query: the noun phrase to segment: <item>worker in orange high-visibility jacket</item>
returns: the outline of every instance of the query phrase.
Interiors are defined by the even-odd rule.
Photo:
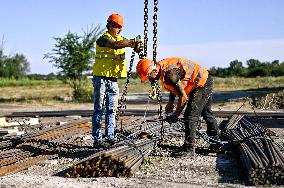
[[[142,42],[140,36],[133,39],[126,39],[120,35],[123,29],[124,25],[124,20],[121,14],[111,14],[108,18],[106,27],[107,31],[101,36],[100,36],[96,42],[96,52],[94,57],[95,61],[93,67],[93,76],[94,98],[94,108],[92,120],[92,135],[94,139],[94,148],[101,148],[106,145],[110,146],[115,143],[115,132],[116,122],[115,118],[117,106],[119,91],[117,80],[119,78],[127,76],[126,66],[125,49],[127,47],[134,48],[138,53],[138,49],[141,49]],[[103,107],[105,108],[105,143],[102,139],[101,126],[102,121]]]
[[[170,123],[174,123],[178,121],[179,116],[185,107],[186,107],[184,114],[185,136],[185,140],[183,145],[181,155],[195,155],[195,144],[196,128],[200,122],[200,117],[202,116],[206,122],[207,126],[207,134],[210,136],[218,136],[219,131],[215,117],[213,116],[211,108],[213,84],[213,79],[209,74],[207,69],[197,63],[184,58],[175,57],[171,57],[159,61],[155,67],[153,60],[147,59],[143,59],[138,62],[136,69],[136,71],[142,81],[146,81],[148,80],[151,82],[160,79],[164,89],[170,92],[169,100],[165,108],[165,112],[174,111],[171,115],[167,116],[166,120]],[[176,96],[178,96],[178,102],[175,109],[174,101]]]

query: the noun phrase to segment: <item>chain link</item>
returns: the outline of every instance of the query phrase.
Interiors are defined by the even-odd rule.
[[[120,117],[124,112],[120,111],[123,109],[126,109],[126,98],[128,86],[130,78],[135,56],[135,51],[133,51],[131,57],[129,69],[127,76],[127,81],[126,79],[125,87],[120,100],[118,103],[118,105],[116,113],[116,120],[118,121]],[[148,0],[144,0],[144,46],[143,44],[144,50],[139,52],[139,58],[142,59],[147,57],[147,52],[148,34]]]
[[[120,110],[125,109],[126,109],[126,98],[128,86],[131,75],[133,64],[134,63],[135,51],[133,50],[131,57],[130,63],[129,70],[127,74],[127,78],[126,80],[125,87],[121,96],[121,98],[119,102],[118,101],[118,105],[116,113],[116,120],[119,120],[120,116],[125,112]]]
[[[153,27],[153,59],[155,66],[157,63],[157,34],[158,14],[158,0],[154,0],[154,4]],[[159,119],[162,119],[162,94],[161,89],[159,86],[158,81],[155,81],[154,86],[155,84],[156,89],[156,93],[158,101],[159,107],[158,111]],[[160,135],[159,143],[160,145],[163,140],[165,131],[164,122],[165,121],[161,120],[161,124]]]
[[[145,59],[147,56],[147,52],[148,36],[148,0],[144,0],[144,53],[143,55]],[[141,57],[140,59],[142,59]]]
[[[153,60],[156,66],[157,61],[156,63],[157,51],[157,21],[158,5],[158,0],[154,0],[154,7],[153,24],[154,29],[153,30]]]
[[[120,116],[125,112],[121,111],[122,109],[126,109],[126,98],[128,86],[134,61],[135,53],[135,51],[133,51],[131,57],[129,69],[127,76],[127,81],[126,79],[125,87],[118,105],[116,115],[116,120],[119,120]],[[148,33],[148,0],[144,0],[144,47],[144,51],[139,53],[139,57],[140,59],[145,58],[147,57],[147,53]],[[153,60],[156,66],[157,48],[157,24],[158,0],[154,0],[154,11],[153,20],[154,18],[153,27],[154,25],[153,34]],[[159,105],[158,113],[160,118],[162,115],[162,93],[157,80],[153,83],[152,83],[156,89],[155,93],[157,97]],[[162,138],[164,134],[163,122],[162,120],[161,137]]]

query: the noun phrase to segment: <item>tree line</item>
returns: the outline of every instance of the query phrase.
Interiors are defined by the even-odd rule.
[[[246,61],[246,63],[247,67],[244,66],[242,62],[237,60],[231,61],[229,67],[225,68],[215,67],[210,68],[209,70],[212,75],[218,77],[263,77],[272,76],[276,77],[280,76],[284,76],[284,62],[280,63],[279,60],[275,60],[271,62],[262,62],[256,59],[250,59]]]
[[[271,62],[262,62],[256,59],[250,59],[246,61],[246,68],[241,61],[235,60],[230,62],[229,67],[224,68],[218,67],[213,67],[209,69],[211,75],[218,77],[255,77],[260,76],[258,77],[274,76],[272,77],[284,76],[284,62],[280,62],[279,60],[275,60]],[[26,57],[22,54],[17,53],[13,55],[5,55],[2,49],[0,47],[0,77],[5,78],[13,78],[17,79],[19,78],[26,77],[31,79],[42,80],[47,80],[62,79],[63,74],[57,74],[51,73],[46,75],[40,74],[29,74],[30,70],[30,65]],[[132,72],[131,77],[135,79],[138,76]],[[63,68],[66,72],[66,67],[62,67],[58,66],[58,68]],[[74,75],[75,79],[78,75]],[[77,65],[82,66],[81,63]],[[90,70],[89,66],[87,70]],[[78,72],[84,72],[82,70]],[[74,66],[73,69],[74,72]]]

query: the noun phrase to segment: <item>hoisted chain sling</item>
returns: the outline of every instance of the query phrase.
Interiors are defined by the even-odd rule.
[[[162,93],[157,80],[153,83],[152,84],[152,88],[156,90],[152,91],[155,92],[156,96],[158,100],[159,107],[158,112],[159,117],[161,124],[160,135],[159,142],[160,145],[163,140],[164,136],[164,122],[162,119]],[[154,10],[153,21],[154,19],[153,25],[154,29],[153,30],[153,59],[155,66],[157,63],[157,59],[156,61],[157,53],[157,27],[158,19],[157,21],[158,11],[158,0],[154,0]]]
[[[134,61],[135,53],[135,51],[133,51],[131,57],[129,69],[127,76],[127,81],[126,79],[125,87],[120,100],[117,108],[116,119],[118,121],[120,117],[124,112],[122,109],[126,109],[126,98],[128,86]],[[144,52],[140,51],[139,56],[140,60],[147,57],[147,53],[148,33],[148,0],[145,0],[144,3]],[[154,18],[153,27],[154,25],[153,34],[153,60],[156,66],[157,46],[157,22],[158,0],[154,0],[154,13],[153,20]],[[153,94],[157,97],[159,105],[158,115],[161,120],[162,112],[162,93],[157,81],[153,83],[152,82]],[[160,131],[161,135],[161,140],[159,141],[160,143],[162,139],[164,134],[164,130],[163,121],[161,121],[162,126]],[[123,131],[122,128],[122,119],[121,122],[121,132]],[[154,98],[156,97],[151,97]]]
[[[164,121],[162,119],[162,93],[158,83],[158,81],[155,81],[151,83],[152,92],[149,94],[149,98],[152,99],[153,99],[157,98],[158,100],[159,107],[158,111],[159,119],[161,119],[161,125],[159,145],[162,141],[164,136],[164,124],[163,126]],[[156,61],[157,53],[157,26],[158,20],[157,22],[158,10],[158,0],[154,0],[154,4],[153,27],[153,59],[155,66],[157,63],[157,59]],[[147,45],[148,37],[147,39],[148,29],[148,0],[145,0],[144,2],[145,6],[144,11],[144,56],[146,59],[147,55]],[[146,116],[146,111],[145,114],[144,116]]]
[[[119,117],[125,112],[121,110],[124,109],[126,109],[126,98],[128,86],[131,75],[133,64],[134,63],[135,51],[133,50],[131,57],[130,63],[129,70],[127,74],[127,78],[124,89],[119,102],[118,101],[118,105],[116,113],[116,119],[117,121],[121,118]],[[144,43],[143,48],[144,46],[144,52],[142,51],[139,52],[139,58],[142,59],[145,57],[147,57],[147,47],[148,35],[147,37],[148,31],[148,0],[145,0],[144,3],[145,7],[144,8]],[[121,131],[122,129],[122,119],[121,121]]]
[[[126,98],[128,86],[131,74],[134,61],[135,53],[134,49],[131,56],[129,70],[127,74],[127,79],[126,81],[124,90],[121,96],[121,98],[118,104],[117,110],[116,113],[116,120],[118,121],[120,117],[124,112],[125,111],[120,111],[123,109],[121,108],[126,109]],[[147,55],[147,45],[148,37],[147,39],[148,29],[147,31],[148,25],[148,0],[145,0],[144,3],[145,4],[144,11],[144,46],[143,44],[144,50],[144,54],[142,50],[140,50],[139,55],[138,53],[140,59],[142,59],[146,57]],[[141,151],[137,148],[136,147],[134,141],[132,140],[127,139],[128,144],[129,144],[135,148],[143,155]],[[125,138],[128,138],[124,136],[124,134],[122,124],[122,118],[120,122],[121,126],[121,136]]]

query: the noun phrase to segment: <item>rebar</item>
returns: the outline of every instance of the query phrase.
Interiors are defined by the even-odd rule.
[[[228,138],[231,142],[236,144],[242,163],[247,175],[250,182],[256,185],[271,185],[269,184],[284,185],[284,156],[276,146],[272,140],[269,136],[270,132],[264,127],[259,123],[255,121],[250,117],[235,115],[231,119],[225,128],[223,135]]]
[[[66,172],[66,177],[107,177],[111,176],[118,177],[127,177],[133,175],[138,168],[139,168],[143,161],[145,157],[149,155],[153,149],[156,141],[152,139],[153,140],[147,139],[141,139],[143,140],[138,140],[134,143],[116,148],[111,149],[107,151],[101,152],[85,159],[69,168],[67,174]]]

